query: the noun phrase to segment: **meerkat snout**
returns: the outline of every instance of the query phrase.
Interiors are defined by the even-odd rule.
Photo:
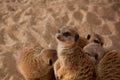
[[[65,32],[61,32],[60,34],[60,32],[56,34],[56,38],[61,41],[66,41],[67,38],[71,36],[71,33],[66,31]],[[63,39],[63,37],[64,37],[64,38]]]

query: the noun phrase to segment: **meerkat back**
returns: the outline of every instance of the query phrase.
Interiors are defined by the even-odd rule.
[[[39,46],[35,46],[31,48],[26,50],[26,51],[22,53],[19,60],[17,65],[20,72],[25,78],[27,80],[53,80],[55,79],[54,75],[53,66],[54,61],[57,59],[57,55],[56,50],[46,49],[42,50],[44,49]]]
[[[98,76],[97,80],[120,80],[120,51],[118,51],[112,50],[114,51],[110,51],[105,54],[103,58],[102,58],[97,66],[97,76]]]
[[[27,48],[24,50],[23,51],[20,56],[17,62],[17,66],[20,73],[24,76],[25,80],[29,80],[30,78],[34,78],[35,80],[35,77],[41,76],[38,74],[39,75],[35,74],[36,73],[38,72],[35,72],[39,70],[39,68],[38,66],[42,65],[41,64],[41,60],[37,59],[36,60],[34,54],[35,56],[35,52],[36,54],[40,52],[42,51],[40,50],[44,49],[40,46],[36,45],[34,46],[30,46],[32,47]],[[34,63],[40,64],[36,66],[37,65]],[[34,71],[34,75],[33,72],[33,70]]]

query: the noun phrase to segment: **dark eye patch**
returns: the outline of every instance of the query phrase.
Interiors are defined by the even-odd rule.
[[[91,37],[91,35],[89,33],[87,36],[88,41]]]
[[[97,61],[98,59],[98,55],[96,53],[95,58]]]
[[[75,34],[75,40],[76,42],[79,38],[79,34]]]
[[[71,35],[70,34],[69,32],[66,32],[62,34],[67,37]]]
[[[53,63],[51,59],[50,58],[49,62],[50,67]]]
[[[101,43],[97,40],[94,40],[95,43]]]

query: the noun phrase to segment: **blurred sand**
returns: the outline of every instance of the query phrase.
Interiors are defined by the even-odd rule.
[[[100,34],[105,38],[105,42],[104,46],[111,49],[120,49],[120,1],[118,0],[68,0],[0,0],[0,80],[23,80],[23,78],[18,71],[16,67],[16,61],[23,48],[28,46],[32,44],[38,43],[42,45],[43,47],[47,48],[49,47],[56,48],[56,42],[54,38],[55,33],[58,28],[63,25],[71,25],[77,27],[81,36],[85,36],[92,31]]]

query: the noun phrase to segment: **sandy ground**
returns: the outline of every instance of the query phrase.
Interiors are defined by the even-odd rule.
[[[85,37],[86,35],[92,31],[102,35],[105,39],[105,44],[103,45],[107,48],[114,49],[120,49],[120,1],[118,0],[98,0],[100,1],[94,0],[0,0],[0,80],[23,80],[22,76],[18,71],[16,67],[16,62],[19,56],[19,55],[24,48],[36,43],[41,44],[43,47],[48,48],[48,47],[52,48],[56,48],[56,42],[54,38],[56,31],[60,26],[65,25],[69,25],[77,27],[79,32],[81,36]]]

